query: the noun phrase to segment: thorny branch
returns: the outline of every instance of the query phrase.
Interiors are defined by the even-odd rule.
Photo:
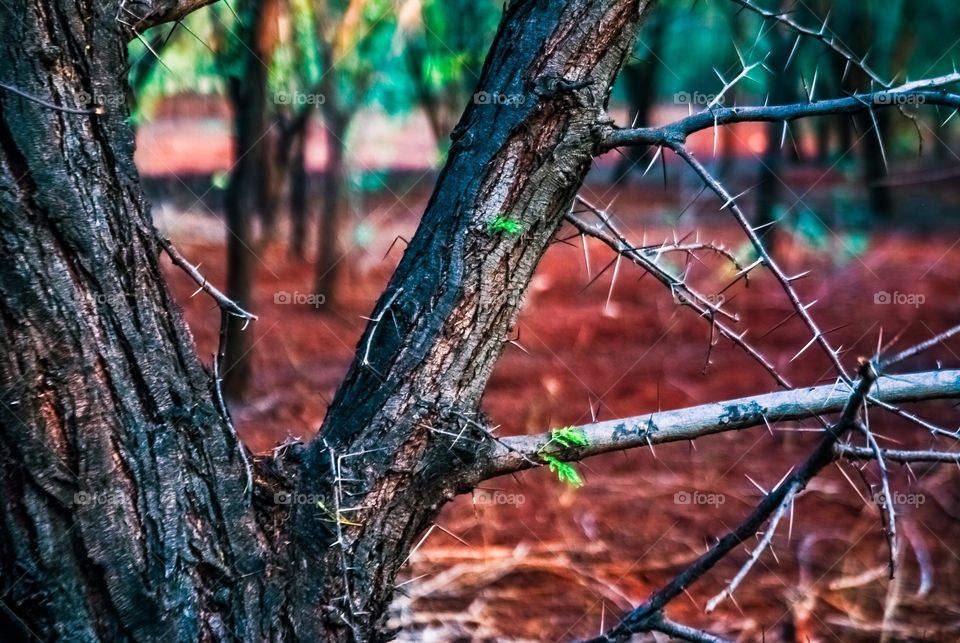
[[[568,448],[558,451],[557,456],[566,461],[576,461],[600,454],[694,439],[713,434],[795,421],[840,411],[845,405],[845,394],[852,390],[843,385],[830,385],[793,389],[738,399],[587,424],[580,427],[589,442],[586,446]],[[960,398],[960,370],[944,370],[910,374],[882,375],[877,380],[874,395],[868,398],[868,404],[913,402],[926,400]],[[548,432],[535,435],[525,435],[500,438],[502,445],[491,453],[491,460],[485,477],[489,478],[530,468],[530,460],[551,437]]]
[[[886,90],[853,95],[848,97],[780,105],[710,108],[661,127],[615,128],[601,141],[601,150],[606,151],[619,147],[635,145],[647,145],[670,146],[684,143],[691,134],[723,125],[751,122],[786,122],[819,116],[858,113],[881,108],[902,106],[907,99],[917,103],[960,108],[960,95],[943,91],[944,87],[960,82],[960,73],[955,72],[935,78],[911,82]]]
[[[634,633],[649,631],[661,616],[663,608],[693,583],[699,579],[736,547],[758,531],[766,521],[776,514],[824,468],[835,460],[834,447],[847,432],[859,423],[859,416],[867,395],[879,377],[875,361],[863,360],[859,370],[859,381],[847,399],[840,419],[828,428],[817,446],[800,467],[766,495],[746,519],[642,604],[629,613],[619,624],[591,642],[625,641]],[[772,523],[768,531],[772,532],[776,525]]]
[[[766,10],[758,6],[751,0],[729,0],[740,6],[759,15],[763,18],[780,24],[797,34],[797,41],[792,48],[794,52],[801,37],[806,37],[819,41],[846,61],[845,78],[851,66],[859,68],[874,81],[885,87],[890,85],[868,67],[865,61],[865,57],[859,57],[843,44],[837,36],[828,29],[829,14],[824,20],[820,27],[815,29],[802,25],[793,19],[787,12]],[[792,53],[784,67],[788,67],[793,57]]]
[[[922,426],[934,434],[959,438],[958,432],[943,430],[893,404],[902,402],[960,397],[960,371],[938,371],[896,376],[881,375],[889,368],[960,333],[960,325],[892,356],[860,361],[857,380],[852,380],[840,360],[840,351],[833,347],[809,310],[817,302],[804,303],[792,284],[806,274],[789,276],[766,249],[735,197],[686,149],[686,139],[695,132],[740,122],[783,122],[785,134],[788,122],[815,116],[872,112],[877,108],[902,105],[905,100],[960,109],[960,96],[944,89],[960,81],[960,72],[893,86],[884,82],[826,31],[826,21],[819,32],[807,29],[785,15],[760,10],[748,0],[733,1],[823,43],[882,85],[885,89],[836,99],[817,101],[778,106],[719,108],[711,103],[704,111],[662,127],[614,129],[599,143],[598,154],[625,145],[650,145],[658,148],[654,163],[664,147],[674,151],[721,200],[748,237],[758,258],[746,269],[720,248],[680,241],[653,245],[631,243],[606,211],[577,196],[577,203],[598,219],[591,223],[574,209],[565,218],[584,238],[593,237],[642,268],[679,296],[678,302],[692,308],[711,323],[711,346],[714,328],[762,365],[787,392],[580,426],[588,444],[563,449],[558,457],[571,462],[596,454],[682,440],[774,422],[814,417],[843,410],[839,420],[825,426],[822,440],[801,466],[783,479],[736,528],[617,625],[593,641],[619,641],[641,632],[660,632],[690,641],[719,641],[714,635],[666,620],[664,607],[752,535],[758,534],[766,522],[767,528],[746,562],[725,588],[705,605],[708,612],[734,593],[774,539],[777,527],[808,483],[829,464],[839,459],[877,460],[884,498],[892,495],[886,462],[960,462],[960,454],[943,450],[911,451],[881,449],[870,429],[867,407],[875,405]],[[799,317],[812,336],[791,360],[797,359],[814,344],[819,344],[839,377],[835,385],[795,390],[764,356],[724,322],[738,318],[687,284],[684,274],[676,277],[657,263],[665,252],[684,252],[695,258],[698,251],[714,251],[732,261],[739,270],[736,281],[763,265],[772,272]],[[531,467],[531,457],[550,440],[550,433],[501,439],[495,447],[487,478]],[[891,502],[880,505],[890,552],[890,574],[893,578],[898,555],[897,519]],[[866,447],[841,442],[852,430],[864,434]],[[758,65],[745,65],[734,83]]]
[[[745,340],[745,333],[737,333],[727,324],[717,317],[717,313],[731,319],[737,319],[718,304],[711,303],[708,297],[698,292],[686,283],[682,277],[675,277],[657,263],[658,252],[649,253],[630,244],[625,236],[617,227],[607,212],[594,206],[582,197],[578,196],[577,201],[598,217],[601,222],[593,225],[588,224],[575,212],[569,213],[566,218],[581,234],[595,238],[603,242],[616,252],[649,272],[661,283],[669,288],[680,304],[691,308],[704,318],[708,319],[720,335],[728,339],[738,346],[763,367],[781,387],[790,388],[790,384],[776,369],[769,359]],[[746,276],[750,269],[740,269],[741,273]]]
[[[222,386],[223,376],[223,366],[226,356],[227,336],[229,325],[229,317],[233,316],[245,320],[243,330],[250,321],[257,320],[257,316],[247,311],[208,281],[200,272],[198,267],[190,263],[176,248],[171,241],[157,231],[155,235],[159,244],[170,258],[172,263],[183,270],[199,286],[192,296],[205,292],[215,301],[221,312],[221,316],[217,350],[213,360],[213,390],[218,409],[234,437],[240,443],[223,394]],[[247,480],[247,491],[252,490],[253,482],[252,467],[245,448],[241,446],[240,450],[246,470]]]

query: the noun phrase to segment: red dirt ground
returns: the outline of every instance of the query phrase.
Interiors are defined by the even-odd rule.
[[[544,470],[492,481],[472,497],[461,497],[446,507],[405,572],[394,619],[407,640],[559,640],[594,635],[636,605],[747,513],[760,497],[806,455],[817,436],[783,424],[770,433],[762,428],[589,460],[581,468],[588,484],[578,491],[564,486]],[[744,641],[874,641],[886,622],[887,640],[960,641],[960,497],[956,467],[895,469],[896,488],[923,500],[901,507],[902,570],[894,582],[885,578],[886,552],[881,523],[864,481],[876,482],[875,468],[844,465],[827,470],[798,500],[790,525],[782,524],[772,552],[765,553],[746,583],[712,615],[701,608],[745,562],[749,550],[743,547],[668,608],[668,616]],[[636,414],[775,390],[770,378],[738,350],[720,341],[704,373],[709,324],[674,303],[669,292],[625,263],[610,295],[611,269],[589,288],[579,239],[551,246],[533,281],[518,328],[518,345],[507,344],[484,401],[484,410],[504,434],[539,432],[554,427]],[[290,435],[308,439],[320,425],[327,404],[353,355],[364,320],[402,251],[400,243],[382,260],[395,235],[410,236],[428,194],[422,186],[396,204],[393,196],[369,197],[364,206],[375,240],[366,250],[351,250],[344,298],[337,309],[274,304],[275,292],[310,292],[312,265],[294,265],[279,246],[263,254],[253,308],[260,318],[248,331],[255,337],[255,376],[248,400],[233,410],[240,433],[253,450],[263,452]],[[838,264],[796,242],[780,243],[779,253],[788,272],[815,271],[797,286],[820,322],[836,345],[844,345],[846,365],[874,350],[882,327],[885,342],[901,332],[897,347],[927,338],[960,320],[957,235],[875,233],[866,255]],[[222,228],[210,218],[167,213],[158,218],[189,259],[200,261],[209,280],[224,283]],[[788,363],[810,336],[795,319],[758,343],[795,383],[828,382],[833,375],[815,347]],[[791,313],[787,302],[768,275],[726,293],[756,339]],[[617,199],[626,226],[652,243],[674,234],[655,213],[677,211],[680,204],[660,191],[631,189]],[[211,355],[218,326],[218,313],[184,276],[170,266],[168,273],[203,355]],[[677,229],[740,247],[743,239],[712,203],[694,218],[688,213]],[[932,440],[920,429],[875,411],[870,420],[887,445],[929,446]],[[902,365],[905,371],[958,366],[959,341]],[[691,276],[709,292],[734,273],[707,257]],[[881,289],[926,296],[923,306],[874,304],[874,293]],[[924,416],[956,429],[957,411],[949,402],[923,406]],[[676,493],[723,494],[723,504],[694,506],[677,502]],[[589,245],[593,275],[612,259],[603,247]],[[584,190],[605,202],[603,187]],[[844,240],[835,236],[828,243],[839,250]]]

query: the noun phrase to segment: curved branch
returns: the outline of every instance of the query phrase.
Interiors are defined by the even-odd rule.
[[[665,443],[695,439],[702,436],[778,422],[799,420],[839,411],[843,408],[850,394],[848,384],[839,384],[783,391],[591,424],[581,427],[588,441],[586,446],[558,450],[554,455],[562,461],[575,461],[605,453]],[[872,397],[889,403],[896,403],[960,397],[960,369],[879,377]],[[538,453],[551,437],[549,433],[502,438],[502,443],[495,446],[484,478],[489,478],[530,468]]]
[[[742,7],[755,13],[766,20],[771,20],[779,23],[798,34],[798,37],[807,37],[818,41],[837,54],[847,62],[847,66],[854,65],[860,69],[873,80],[883,86],[890,86],[881,77],[866,65],[865,60],[866,56],[858,57],[847,48],[834,33],[830,32],[827,28],[828,15],[819,29],[815,29],[804,26],[789,17],[788,13],[784,11],[770,11],[756,5],[750,0],[730,0]]]
[[[130,0],[119,0],[119,4],[116,18],[118,22],[131,28],[135,34],[157,25],[180,20],[195,11],[216,2],[218,0],[157,0],[145,2],[134,2]]]

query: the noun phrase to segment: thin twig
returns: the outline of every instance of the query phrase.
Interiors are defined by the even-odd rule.
[[[173,263],[185,271],[198,285],[201,290],[211,296],[223,311],[231,315],[248,321],[257,320],[257,316],[245,310],[238,304],[227,296],[214,286],[201,274],[197,268],[184,258],[168,239],[157,233],[158,241]]]
[[[13,86],[4,83],[0,83],[0,89],[8,91],[27,100],[56,111],[70,114],[85,115],[98,115],[103,113],[102,105],[92,109],[82,109],[59,106],[27,93]]]

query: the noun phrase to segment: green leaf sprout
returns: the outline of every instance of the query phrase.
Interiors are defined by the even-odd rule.
[[[504,234],[511,236],[519,235],[522,231],[522,227],[519,221],[499,213],[489,224],[490,232]]]
[[[568,426],[550,430],[550,439],[538,449],[537,455],[547,464],[552,472],[556,473],[560,482],[565,483],[578,488],[584,485],[583,479],[574,467],[548,452],[551,445],[556,445],[560,448],[582,447],[588,445],[589,441],[583,429],[575,426]]]

